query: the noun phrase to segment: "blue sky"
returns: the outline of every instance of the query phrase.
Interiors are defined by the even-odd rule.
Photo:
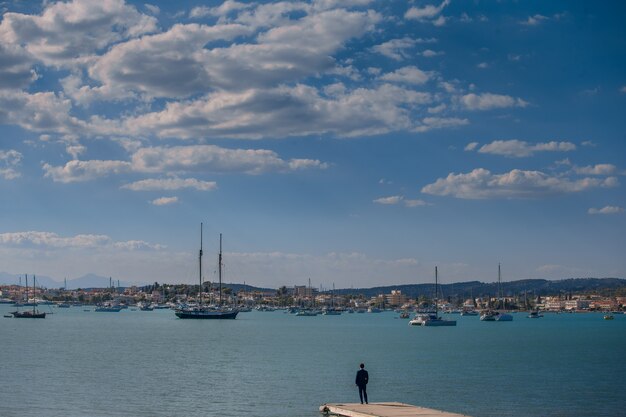
[[[503,267],[503,279],[591,277],[626,277],[626,217],[626,29],[623,23],[626,7],[619,2],[569,1],[413,1],[327,0],[295,2],[141,2],[104,0],[96,2],[0,2],[0,271],[47,275],[60,281],[94,273],[128,282],[195,282],[200,221],[205,223],[205,279],[215,280],[218,233],[224,233],[226,280],[270,287],[312,284],[338,288],[431,282],[435,264],[443,281],[495,281],[499,261]]]

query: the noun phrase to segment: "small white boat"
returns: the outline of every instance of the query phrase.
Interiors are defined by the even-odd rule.
[[[422,326],[424,322],[431,318],[431,317],[436,318],[436,314],[434,313],[424,313],[422,314],[418,314],[412,319],[408,322],[409,325],[416,326]]]

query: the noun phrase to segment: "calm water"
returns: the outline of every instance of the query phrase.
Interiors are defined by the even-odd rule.
[[[70,309],[51,309],[56,313],[43,320],[0,319],[0,416],[252,416],[319,417],[318,406],[325,402],[358,402],[354,378],[359,362],[364,362],[370,374],[369,401],[398,401],[480,417],[525,416],[623,416],[626,412],[626,315],[617,315],[613,321],[604,321],[601,314],[552,314],[540,319],[529,320],[520,312],[511,323],[484,323],[476,317],[453,316],[459,321],[457,328],[432,328],[410,327],[394,313],[368,314],[345,314],[341,316],[296,317],[282,312],[241,313],[236,321],[200,321],[176,319],[171,310],[147,312],[126,310],[119,313],[95,313],[74,307]],[[0,306],[0,313],[10,311],[10,306]]]

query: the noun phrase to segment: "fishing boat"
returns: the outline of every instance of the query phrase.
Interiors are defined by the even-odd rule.
[[[543,314],[540,314],[538,310],[534,310],[536,311],[531,311],[527,317],[528,318],[539,318],[543,317]]]
[[[239,311],[237,308],[226,307],[222,305],[222,235],[220,235],[218,262],[219,292],[219,304],[215,306],[204,305],[202,301],[202,258],[203,254],[202,245],[202,222],[201,225],[201,241],[199,253],[199,280],[200,282],[198,298],[198,305],[190,308],[180,308],[175,311],[175,315],[181,319],[235,319]]]
[[[33,303],[33,310],[27,310],[21,311],[17,310],[11,313],[14,318],[37,318],[42,319],[46,317],[46,312],[39,312],[36,307],[38,305],[35,303]],[[33,299],[35,298],[36,288],[35,284],[36,280],[35,276],[33,274]],[[26,275],[26,286],[27,292],[26,296],[28,299],[28,279]]]
[[[603,318],[605,320],[614,320],[614,316],[613,315],[609,313],[609,314],[604,315]]]

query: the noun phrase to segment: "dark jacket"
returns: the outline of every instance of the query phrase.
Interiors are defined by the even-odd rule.
[[[363,386],[367,385],[369,377],[367,371],[363,369],[362,369],[357,372],[356,377],[355,383],[359,386]]]

